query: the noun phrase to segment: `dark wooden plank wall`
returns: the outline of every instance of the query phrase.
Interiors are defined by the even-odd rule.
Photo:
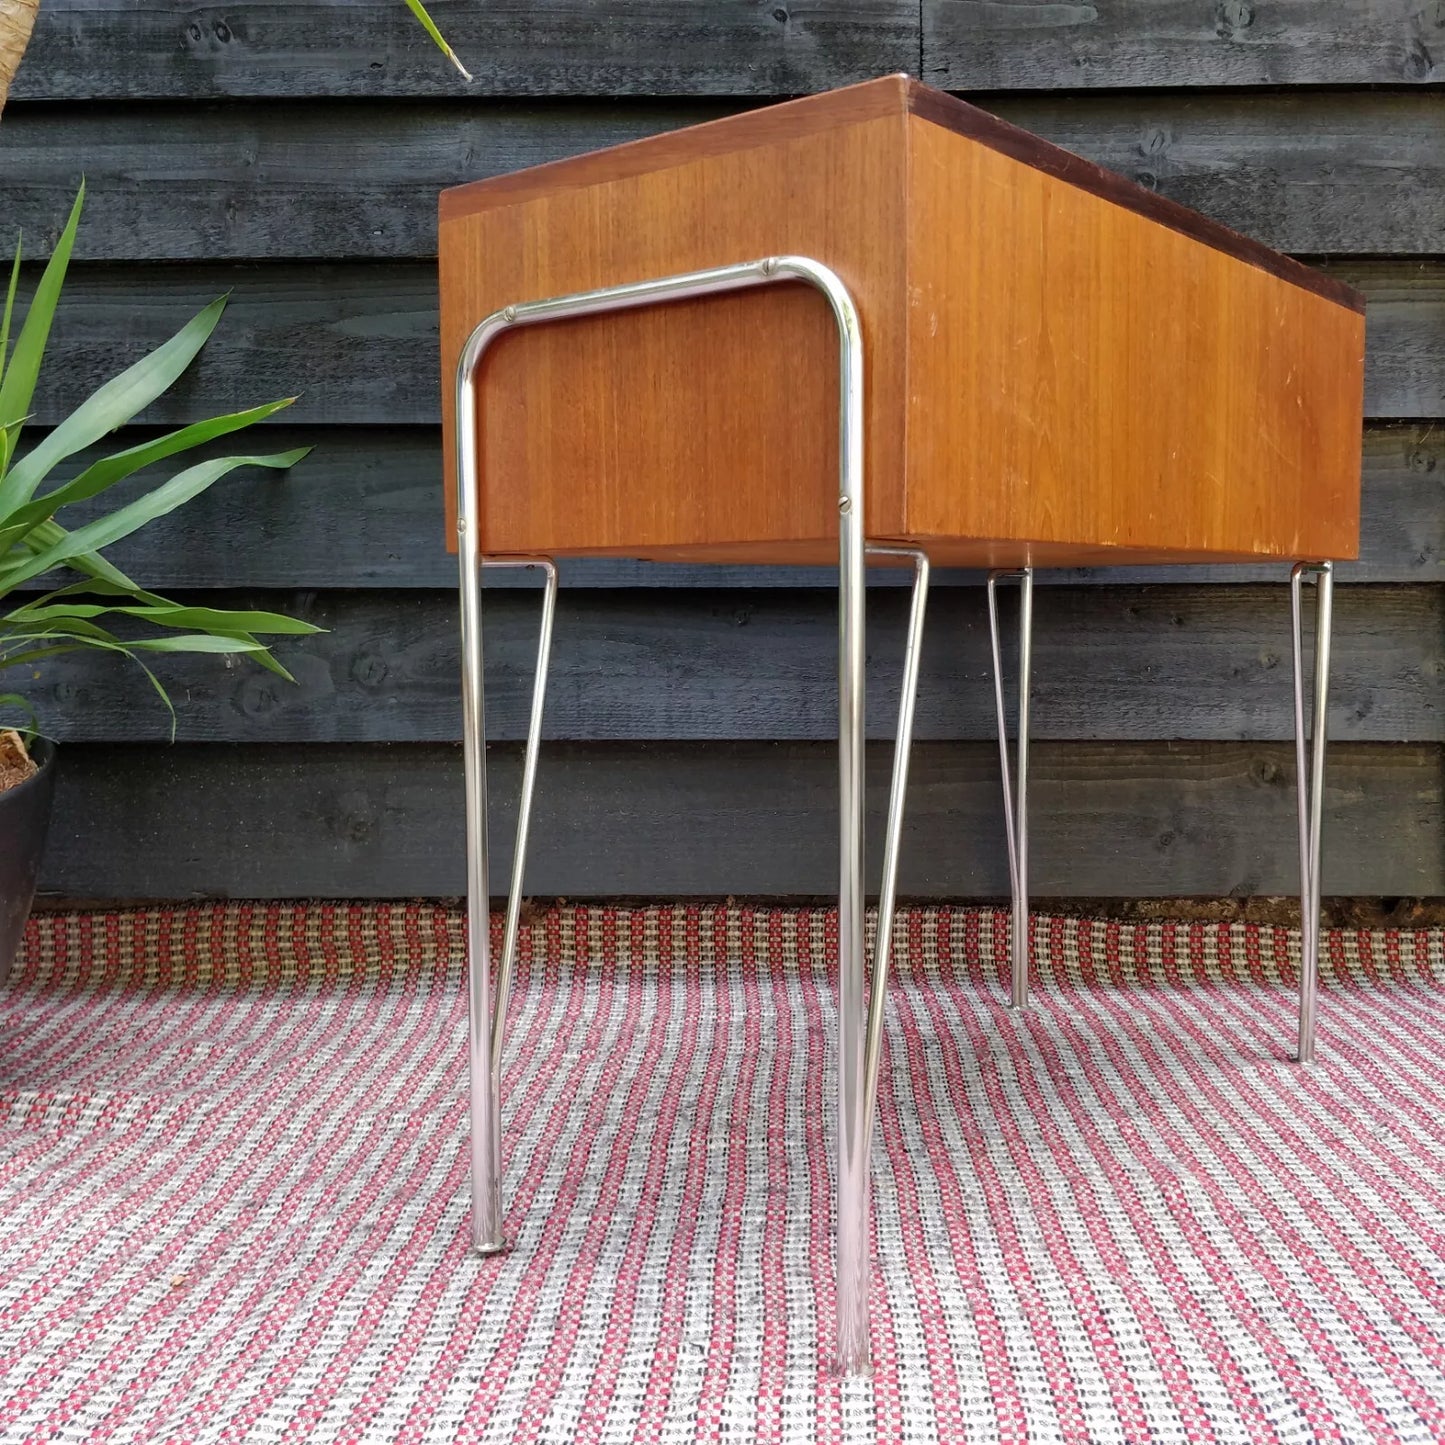
[[[436,4],[435,14],[477,75],[470,87],[431,49],[398,0],[339,0],[202,7],[120,0],[47,0],[0,133],[0,215],[33,246],[53,238],[82,172],[89,204],[37,422],[45,424],[223,290],[233,302],[206,356],[147,421],[158,425],[301,390],[274,442],[317,449],[289,478],[239,478],[114,553],[155,585],[300,611],[330,631],[283,651],[299,686],[209,659],[177,663],[178,742],[138,679],[101,661],[67,658],[35,680],[38,705],[68,746],[46,889],[86,897],[452,894],[462,887],[453,564],[441,547],[434,257],[435,192],[443,186],[893,70],[909,70],[1274,245],[1324,264],[1366,291],[1369,329],[1363,559],[1340,572],[1326,891],[1373,894],[1445,894],[1445,170],[1445,6],[1413,0],[1122,0],[1096,6],[929,0],[591,5],[580,0]],[[560,894],[825,894],[833,882],[832,615],[828,574],[797,569],[667,568],[610,561],[567,565],[530,887]],[[1295,884],[1287,590],[1279,567],[1079,572],[1047,576],[1037,604],[1034,874],[1040,896],[1285,893]],[[984,612],[976,575],[943,573],[929,620],[903,891],[921,896],[1005,893]],[[489,713],[499,739],[495,782],[505,839],[536,619],[528,581],[509,577],[490,606]],[[870,631],[872,804],[882,809],[903,597],[881,577]]]

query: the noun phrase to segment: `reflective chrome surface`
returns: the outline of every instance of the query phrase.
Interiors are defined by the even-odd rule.
[[[1297,564],[1291,572],[1295,736],[1297,769],[1297,810],[1301,884],[1301,957],[1299,982],[1298,1059],[1302,1064],[1314,1060],[1321,903],[1320,871],[1323,800],[1332,619],[1333,568],[1330,562]],[[1302,583],[1311,574],[1316,582],[1316,619],[1312,709],[1307,733],[1305,705]]]
[[[870,1139],[876,1114],[876,1100],[896,899],[896,887],[917,689],[931,566],[922,549],[868,543],[865,549],[869,559],[897,559],[911,562],[914,569],[890,793],[882,876],[869,987],[869,1015],[865,1057],[866,1117]]]
[[[840,781],[837,1299],[837,1364],[848,1374],[868,1370],[868,1187],[869,1125],[865,1059],[868,1009],[865,991],[863,861],[864,622],[863,353],[858,311],[841,279],[828,268],[806,257],[784,256],[505,307],[482,321],[471,334],[457,365],[456,455],[463,660],[463,720],[467,802],[468,896],[473,1242],[480,1251],[501,1249],[499,1089],[495,1087],[503,1008],[489,1023],[490,961],[488,926],[485,753],[481,651],[477,369],[489,345],[505,330],[564,318],[622,310],[787,281],[804,281],[822,292],[831,307],[839,336],[840,520],[839,655],[839,777]],[[524,771],[524,796],[513,890],[517,895],[535,755],[528,736],[532,767]],[[509,899],[509,922],[499,986],[508,979],[516,932]],[[550,602],[544,602],[544,655],[550,631]],[[534,694],[534,725],[540,722],[540,694]]]
[[[507,1009],[519,935],[524,873],[532,804],[540,745],[558,582],[557,568],[549,558],[483,559],[482,568],[543,568],[544,584],[539,640],[526,744],[513,857],[512,877],[505,920],[502,956],[497,975],[496,994],[491,1029],[491,1071],[495,1121],[499,1111],[501,1063]]]
[[[1021,1009],[1027,1005],[1029,985],[1028,810],[1029,715],[1031,684],[1033,569],[1028,567],[1014,571],[994,571],[988,576],[987,589],[997,726],[1011,888],[1011,973],[1010,1008]],[[996,584],[1004,580],[1017,580],[1020,590],[1018,706],[1017,782],[1011,781]]]

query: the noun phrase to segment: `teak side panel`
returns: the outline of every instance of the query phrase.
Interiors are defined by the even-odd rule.
[[[491,552],[615,553],[663,557],[708,542],[711,556],[761,559],[770,548],[792,560],[830,561],[837,551],[838,339],[828,302],[809,286],[790,284],[504,333],[482,365],[482,547]],[[837,270],[863,312],[870,420],[865,501],[869,531],[886,536],[902,527],[904,248],[903,109],[882,116],[698,158],[657,171],[619,175],[461,214],[444,204],[440,230],[443,366],[450,369],[475,322],[506,304],[790,252],[813,256]],[[444,417],[449,457],[452,398],[448,386]]]
[[[1068,544],[1083,562],[1088,547],[1228,556],[1351,558],[1357,554],[1364,322],[1357,312],[920,117],[910,123],[908,530],[916,538],[978,537],[1036,542],[1037,547],[994,547],[995,562],[1051,561],[1057,544]]]
[[[894,77],[448,191],[441,200],[443,359],[447,374],[474,322],[508,303],[793,251],[817,257],[841,273],[862,312],[868,385],[867,532],[879,538],[923,540],[940,563],[1054,565],[1355,554],[1364,324],[1354,292],[948,97]],[[836,339],[825,303],[803,286],[789,286],[544,326],[503,336],[484,366],[482,478],[483,549],[727,561],[831,561],[836,533]],[[444,424],[450,456],[451,386],[444,387]]]

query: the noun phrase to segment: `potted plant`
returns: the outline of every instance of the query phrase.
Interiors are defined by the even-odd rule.
[[[189,425],[93,460],[88,449],[134,418],[172,385],[202,348],[223,313],[226,297],[216,299],[159,348],[97,389],[68,416],[22,453],[20,445],[85,198],[83,184],[11,349],[8,341],[21,260],[18,242],[0,320],[0,983],[8,972],[33,897],[48,821],[57,753],[23,694],[7,677],[33,679],[52,656],[82,648],[121,655],[142,668],[175,722],[171,699],[146,658],[176,652],[249,654],[261,665],[290,680],[261,637],[316,632],[310,624],[270,612],[225,610],[177,603],[144,589],[104,558],[103,549],[177,508],[241,466],[289,469],[307,450],[198,460],[108,510],[87,509],[87,521],[68,529],[56,519],[65,508],[97,499],[118,483],[179,454],[262,421],[293,401],[294,397]],[[82,469],[61,482],[53,479],[58,467],[86,452]]]

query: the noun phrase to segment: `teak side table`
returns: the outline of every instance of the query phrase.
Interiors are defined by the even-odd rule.
[[[446,443],[456,451],[447,507],[459,541],[468,858],[473,1242],[480,1252],[504,1249],[500,1196],[500,1068],[560,555],[839,565],[840,953],[837,1122],[837,1365],[849,1372],[868,1367],[868,1167],[911,727],[930,563],[986,567],[1013,904],[1011,1004],[1027,1003],[1027,755],[1032,582],[1034,567],[1281,559],[1291,570],[1303,939],[1298,1058],[1312,1058],[1332,561],[1357,555],[1364,326],[1361,297],[1346,287],[950,97],[899,75],[444,192],[439,214]],[[480,571],[491,565],[545,568],[541,637],[495,1006],[491,1006]],[[863,840],[864,571],[867,559],[913,567],[913,589],[871,985],[865,983]],[[1018,761],[1007,759],[996,586],[1006,576],[1021,583]],[[1301,592],[1306,576],[1317,581],[1312,727],[1306,725]]]

